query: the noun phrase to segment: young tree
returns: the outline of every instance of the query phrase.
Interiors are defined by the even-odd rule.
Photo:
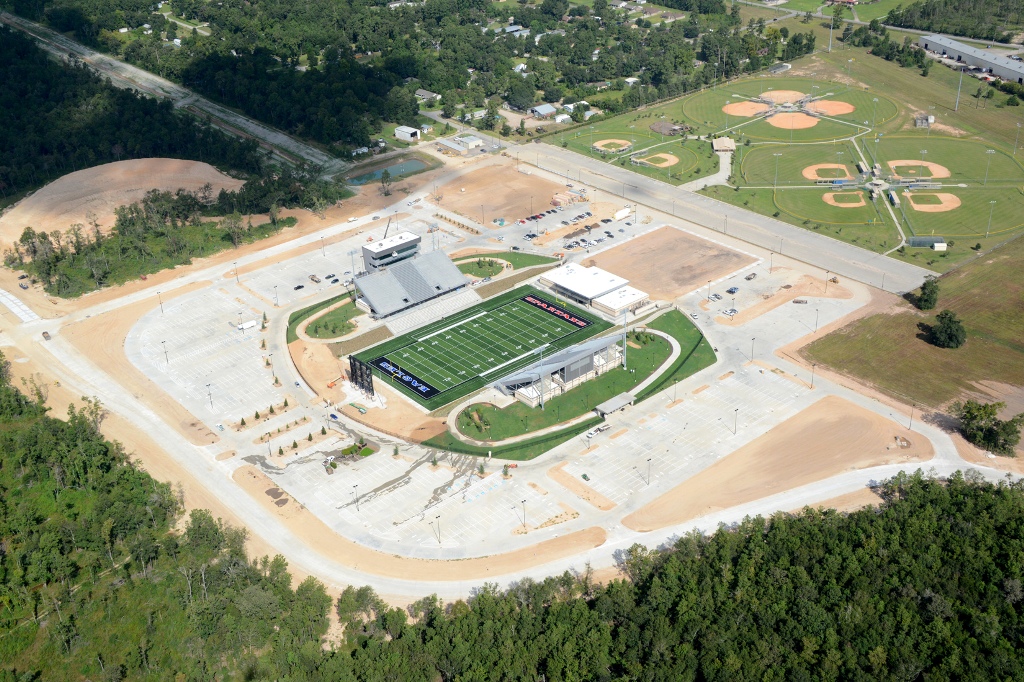
[[[997,413],[1006,406],[1001,402],[986,404],[971,400],[955,403],[952,407],[952,414],[959,419],[961,432],[968,441],[978,446],[995,453],[1012,456],[1016,446],[1020,441],[1020,431],[1024,423],[1024,412],[1008,420],[1000,420]]]
[[[928,276],[921,287],[921,291],[916,300],[917,306],[920,310],[930,310],[935,308],[939,294],[939,285],[937,281],[934,277]]]
[[[937,315],[937,320],[931,331],[931,339],[934,344],[942,348],[959,348],[966,342],[967,334],[961,322],[952,310],[944,310]]]
[[[382,192],[383,196],[390,196],[391,192],[390,187],[392,183],[392,177],[390,173],[387,169],[384,169],[381,175],[380,182],[381,182]]]

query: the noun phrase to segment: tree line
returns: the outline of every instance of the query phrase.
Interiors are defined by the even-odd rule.
[[[52,59],[30,39],[4,26],[0,26],[0,143],[0,197],[10,199],[62,175],[100,164],[132,158],[171,157],[202,161],[245,174],[260,174],[264,168],[263,156],[255,142],[234,139],[186,115],[175,112],[171,104],[112,87],[78,63],[65,64]]]
[[[197,509],[182,520],[181,491],[153,480],[121,447],[100,435],[103,407],[90,399],[60,420],[45,413],[45,386],[26,385],[27,396],[12,385],[9,364],[0,356],[0,604],[0,679],[271,679],[341,681],[399,679],[404,681],[544,679],[548,680],[927,679],[1015,679],[1024,674],[1024,587],[1019,557],[1024,549],[1024,487],[1018,482],[987,483],[970,473],[939,481],[921,474],[901,474],[879,486],[880,506],[848,514],[814,510],[749,519],[709,535],[689,534],[659,552],[636,545],[619,555],[623,577],[600,586],[586,570],[536,581],[524,579],[504,590],[484,584],[467,599],[446,602],[429,595],[403,609],[390,607],[368,587],[349,587],[334,601],[312,576],[295,585],[283,557],[248,557],[244,533]],[[345,628],[341,637],[326,638],[331,609]]]
[[[933,32],[1008,43],[1013,33],[1005,29],[1010,27],[1017,28],[1021,27],[1024,4],[1021,0],[987,0],[983,3],[972,0],[918,0],[905,6],[899,5],[888,12],[884,22],[895,27],[918,29]]]

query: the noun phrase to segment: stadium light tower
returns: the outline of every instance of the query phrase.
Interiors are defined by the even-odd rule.
[[[988,158],[986,169],[985,179],[982,185],[987,185],[987,182],[992,156],[996,151],[992,149],[990,149],[985,152]]]
[[[990,214],[986,231],[986,238],[988,238],[990,231],[994,209],[996,202],[995,200],[990,200]]]
[[[773,153],[774,158],[775,156],[776,163],[774,183],[773,189],[777,189],[778,166],[779,162],[779,157],[781,157],[782,153]]]
[[[1013,156],[1015,156],[1018,144],[1019,139],[1020,131],[1022,124],[1020,123],[1016,123],[1017,131],[1015,138],[1014,150],[1013,151]]]

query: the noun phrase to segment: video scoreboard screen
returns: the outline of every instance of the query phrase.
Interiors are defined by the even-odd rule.
[[[349,356],[350,366],[350,381],[359,389],[367,393],[369,397],[374,397],[373,376],[371,366],[353,356]]]

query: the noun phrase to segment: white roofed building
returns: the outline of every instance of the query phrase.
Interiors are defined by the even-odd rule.
[[[603,312],[614,318],[621,317],[624,313],[635,311],[647,304],[650,299],[647,293],[628,285],[626,285],[593,300],[592,304],[594,308]]]
[[[582,304],[590,305],[595,300],[628,284],[628,280],[596,267],[587,268],[577,264],[568,264],[544,273],[540,279],[540,283],[550,288],[558,294]]]
[[[403,231],[380,240],[362,246],[362,252],[365,270],[369,272],[405,259],[415,255],[419,250],[422,237],[407,231]]]

